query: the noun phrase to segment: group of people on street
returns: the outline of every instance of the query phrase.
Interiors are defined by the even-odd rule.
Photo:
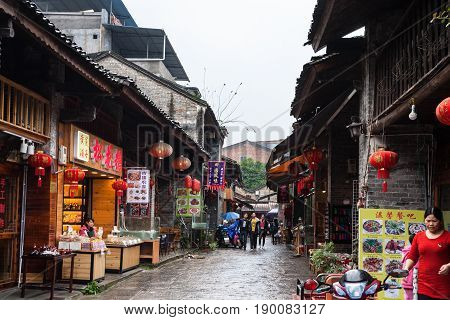
[[[281,236],[281,228],[278,224],[278,220],[276,219],[271,223],[267,220],[263,214],[259,220],[254,212],[249,219],[248,214],[244,214],[243,218],[239,219],[239,226],[240,248],[246,250],[248,238],[250,238],[250,249],[255,250],[258,244],[260,249],[264,248],[267,234],[270,233],[272,236],[272,243],[276,244]]]

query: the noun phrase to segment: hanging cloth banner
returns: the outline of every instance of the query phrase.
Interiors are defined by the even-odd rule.
[[[223,190],[225,187],[225,161],[209,161],[208,164],[208,174],[207,187],[212,190]]]

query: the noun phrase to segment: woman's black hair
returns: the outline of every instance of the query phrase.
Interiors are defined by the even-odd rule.
[[[95,223],[94,219],[92,218],[86,218],[85,220],[85,224],[86,224],[91,221],[94,223]]]
[[[409,242],[411,245],[415,236],[414,232],[413,235],[412,233],[409,237]]]
[[[430,207],[425,211],[424,218],[425,219],[430,215],[434,215],[435,218],[440,222],[442,230],[444,227],[444,223],[443,214],[441,210],[439,208],[435,207]]]

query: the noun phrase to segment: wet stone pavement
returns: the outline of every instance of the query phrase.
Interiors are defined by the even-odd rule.
[[[283,245],[271,245],[271,239],[267,239],[265,249],[250,250],[228,249],[220,249],[213,252],[200,255],[205,259],[191,259],[185,258],[174,261],[152,270],[145,270],[132,277],[117,284],[99,295],[93,297],[85,296],[84,299],[122,299],[179,300],[183,299],[192,300],[203,299],[207,300],[214,299],[292,299],[292,295],[295,291],[297,278],[305,279],[311,276],[305,257],[293,257],[293,251]]]

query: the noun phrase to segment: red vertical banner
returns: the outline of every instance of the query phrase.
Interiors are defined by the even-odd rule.
[[[0,180],[0,230],[1,230],[5,229],[6,221],[5,222],[6,202],[6,179],[3,177],[1,177]]]

